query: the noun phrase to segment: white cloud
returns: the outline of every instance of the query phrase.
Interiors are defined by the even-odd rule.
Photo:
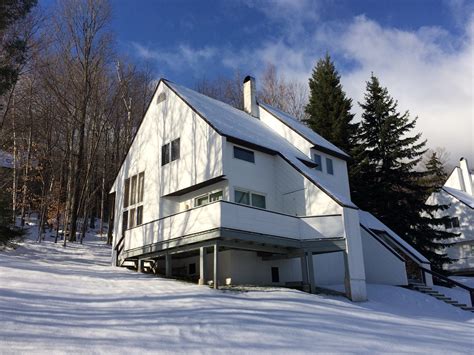
[[[327,49],[333,56],[351,62],[350,69],[340,71],[345,89],[348,95],[354,99],[354,112],[360,117],[360,109],[356,101],[362,101],[365,90],[365,84],[373,71],[394,98],[398,100],[400,111],[410,110],[412,117],[418,116],[417,130],[421,131],[430,148],[444,147],[449,151],[453,164],[459,157],[464,156],[474,163],[474,80],[473,75],[474,31],[474,20],[472,16],[464,25],[464,36],[454,37],[444,29],[437,27],[423,27],[415,31],[407,31],[381,25],[363,16],[359,16],[345,24],[321,24],[317,26],[309,40],[302,39],[299,43],[282,38],[264,43],[258,48],[248,52],[244,50],[230,64],[225,58],[223,63],[237,67],[261,70],[266,62],[273,62],[279,71],[287,77],[306,83],[317,58],[321,57]]]
[[[202,66],[203,62],[215,59],[216,55],[218,54],[218,50],[214,47],[208,46],[201,48],[193,48],[186,44],[182,44],[172,51],[168,51],[151,49],[133,41],[131,44],[137,52],[138,56],[144,59],[149,59],[154,60],[160,64],[165,64],[170,68],[174,70],[182,70],[182,68],[197,70]]]

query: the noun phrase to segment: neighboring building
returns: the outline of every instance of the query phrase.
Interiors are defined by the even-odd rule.
[[[442,188],[430,196],[427,202],[429,204],[439,204],[450,205],[449,209],[438,212],[438,216],[447,215],[453,218],[453,221],[444,227],[448,231],[461,234],[453,240],[454,245],[446,249],[448,256],[456,261],[452,264],[444,265],[445,269],[453,273],[462,274],[474,274],[474,173],[469,168],[467,159],[461,158],[458,167],[455,167]]]
[[[292,117],[268,105],[256,103],[254,78],[247,77],[244,82],[244,100],[245,112],[163,79],[159,83],[145,115],[111,189],[115,201],[114,244],[113,262],[125,266],[132,260],[140,271],[145,263],[169,276],[173,275],[195,278],[202,284],[212,280],[216,288],[218,284],[294,285],[302,282],[314,292],[316,285],[345,284],[347,295],[354,301],[366,300],[366,282],[406,285],[409,278],[422,279],[418,266],[429,268],[429,262],[370,214],[361,211],[351,202],[347,168],[348,155]],[[407,272],[407,264],[416,270]]]
[[[0,151],[0,168],[4,168],[13,169],[14,166],[13,161],[14,163],[13,155],[5,151],[1,150]]]

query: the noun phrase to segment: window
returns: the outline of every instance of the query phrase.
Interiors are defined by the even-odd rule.
[[[333,164],[333,160],[329,158],[326,158],[326,165],[327,173],[333,175],[334,175]]]
[[[179,138],[174,140],[171,143],[171,162],[180,158],[180,140]]]
[[[129,229],[139,225],[143,224],[143,212],[144,182],[144,171],[125,180],[124,197],[123,225],[123,229]]]
[[[192,263],[188,265],[188,271],[189,275],[193,275],[196,274],[196,263]]]
[[[212,202],[220,200],[222,200],[223,196],[223,191],[216,191],[218,192],[211,193],[209,196],[209,201]]]
[[[250,162],[255,163],[255,161],[254,152],[249,150],[234,146],[233,150],[234,152],[234,158]]]
[[[161,165],[163,166],[171,162],[180,158],[180,138],[174,140],[170,143],[168,143],[162,146],[162,159],[161,157],[162,162]]]
[[[235,190],[235,193],[234,198],[236,203],[250,205],[250,196],[249,192],[245,192],[237,190]]]
[[[143,206],[138,206],[136,210],[136,225],[141,225],[143,222]]]
[[[202,196],[195,198],[194,205],[196,207],[204,205],[208,203],[209,201],[209,196],[207,195],[203,195],[205,196]]]
[[[272,282],[274,283],[278,283],[280,279],[279,278],[279,268],[277,267],[271,267]]]
[[[136,194],[137,190],[137,175],[136,175],[132,177],[131,182],[131,188],[130,201],[130,205],[134,205],[136,202],[136,198],[137,198]]]
[[[454,217],[445,223],[445,227],[446,229],[459,228],[460,224],[459,219],[458,217]]]
[[[128,227],[128,211],[124,211],[122,217],[122,227],[123,231],[127,229]]]
[[[124,208],[127,208],[129,204],[129,197],[130,183],[130,179],[126,179],[125,181],[124,194]]]
[[[265,209],[266,207],[266,201],[265,196],[253,193],[251,194],[252,206]]]
[[[137,203],[143,202],[144,190],[144,172],[143,172],[138,175],[138,194]]]
[[[247,205],[251,205],[258,208],[262,208],[265,209],[266,207],[266,200],[265,196],[260,194],[237,190],[235,190],[234,199],[236,203],[244,204]]]
[[[129,216],[129,226],[127,227],[131,228],[135,227],[136,217],[136,210],[134,209],[130,209],[132,210],[129,210],[130,215]]]
[[[166,100],[166,94],[164,92],[160,93],[157,97],[157,104],[158,104]]]
[[[317,165],[319,166],[315,167],[315,169],[319,171],[322,171],[322,160],[321,155],[317,154],[314,154],[314,160]]]
[[[161,159],[162,163],[161,165],[163,166],[169,163],[170,161],[170,144],[168,143],[162,146],[162,155]]]
[[[223,196],[223,192],[224,191],[221,190],[214,192],[203,195],[196,198],[195,198],[194,202],[194,206],[196,207],[204,205],[208,203],[220,200],[222,200]]]
[[[471,245],[470,248],[470,252],[471,256],[474,256],[474,245]]]

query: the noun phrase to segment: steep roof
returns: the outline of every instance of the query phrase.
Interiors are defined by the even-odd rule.
[[[472,196],[465,192],[451,187],[443,186],[442,189],[443,190],[458,200],[465,204],[469,207],[473,209],[474,209],[474,196]]]
[[[368,229],[372,230],[376,230],[385,231],[390,238],[403,249],[410,253],[422,263],[429,263],[429,260],[427,259],[413,247],[405,241],[387,226],[379,220],[373,215],[367,211],[359,210],[359,221],[362,226]]]
[[[339,204],[346,207],[357,208],[348,197],[343,196],[333,191],[320,180],[314,170],[302,163],[309,160],[308,156],[303,153],[261,121],[240,110],[220,101],[216,100],[185,87],[176,84],[166,80],[162,81],[220,134],[238,143],[249,144],[253,146],[262,148],[270,153],[279,155],[297,170],[332,198]]]
[[[330,153],[334,154],[343,159],[347,159],[351,157],[344,151],[325,139],[321,136],[305,125],[290,115],[267,104],[259,103],[259,106],[263,108],[286,125],[302,136],[304,138],[314,145],[315,149],[324,151]]]

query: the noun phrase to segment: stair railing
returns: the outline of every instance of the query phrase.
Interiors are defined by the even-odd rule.
[[[124,247],[125,234],[123,233],[121,238],[119,239],[114,248],[116,251],[116,266],[120,266],[118,265],[119,261],[119,256],[121,253]]]
[[[454,286],[456,286],[465,290],[469,293],[471,302],[471,307],[474,307],[474,288],[472,288],[457,281],[451,279],[439,273],[423,267],[419,265],[419,267],[423,272],[431,274],[431,275],[440,280],[441,280],[449,285]]]

